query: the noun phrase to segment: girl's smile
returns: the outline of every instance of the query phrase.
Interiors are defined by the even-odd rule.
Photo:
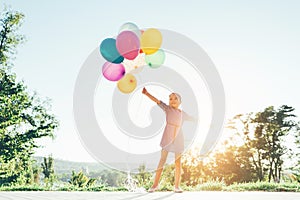
[[[170,94],[169,99],[169,105],[173,108],[179,109],[178,108],[181,102],[177,95],[175,93],[171,93],[173,94]]]

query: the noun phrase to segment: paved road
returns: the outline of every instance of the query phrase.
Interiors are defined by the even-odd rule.
[[[300,200],[300,193],[292,193],[282,192],[278,193],[274,192],[186,192],[179,194],[180,193],[167,192],[145,193],[116,192],[0,192],[0,200],[86,200],[84,199],[91,200],[207,200],[248,200]]]

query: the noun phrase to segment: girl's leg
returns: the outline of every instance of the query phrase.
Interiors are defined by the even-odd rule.
[[[152,188],[156,188],[158,185],[163,169],[163,167],[166,161],[168,155],[168,151],[162,149],[161,153],[161,157],[156,171],[156,174],[154,182]]]
[[[181,173],[181,153],[175,153],[175,190],[180,188],[179,185],[180,187]]]

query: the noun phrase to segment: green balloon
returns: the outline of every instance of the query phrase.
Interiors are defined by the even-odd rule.
[[[161,66],[164,62],[165,58],[165,54],[163,50],[162,49],[158,49],[155,53],[147,55],[145,55],[145,62],[152,68],[157,68]]]

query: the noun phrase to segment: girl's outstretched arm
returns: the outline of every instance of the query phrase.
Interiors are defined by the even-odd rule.
[[[187,121],[195,122],[198,121],[198,117],[196,117],[189,115],[184,111],[183,112],[183,119]]]
[[[160,103],[160,100],[159,100],[155,97],[150,94],[146,89],[145,86],[142,91],[142,93],[149,97],[150,99],[158,104]]]

